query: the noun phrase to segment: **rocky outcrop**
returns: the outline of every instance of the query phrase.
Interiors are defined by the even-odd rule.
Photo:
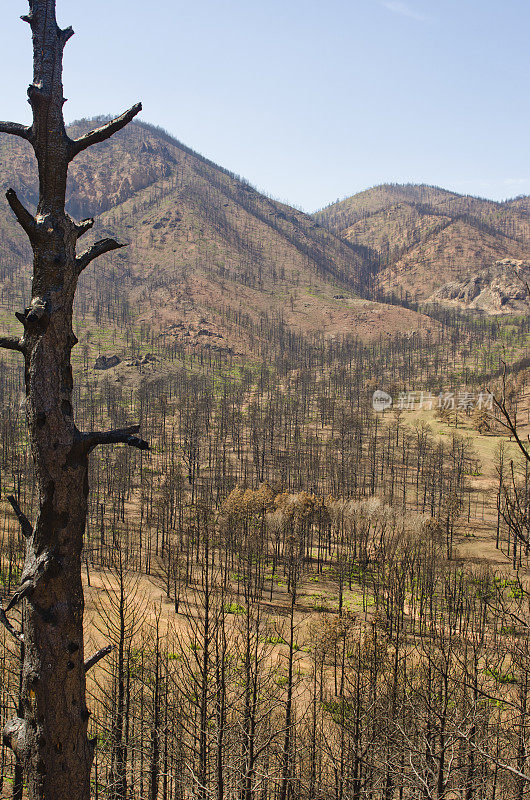
[[[96,360],[94,367],[95,370],[107,370],[113,368],[121,363],[121,359],[116,355],[111,356],[107,357],[101,354]]]
[[[518,260],[506,259],[497,262],[464,280],[445,284],[430,297],[428,301],[474,310],[478,310],[491,315],[508,314],[525,314],[530,312],[530,263]]]

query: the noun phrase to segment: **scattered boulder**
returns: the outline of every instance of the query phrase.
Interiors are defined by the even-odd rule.
[[[96,360],[94,367],[95,370],[107,370],[113,368],[121,363],[121,359],[117,355],[109,356],[100,355]]]
[[[137,359],[127,362],[127,366],[138,367],[145,366],[149,364],[153,364],[158,362],[159,360],[157,357],[150,353],[148,353],[141,358]]]

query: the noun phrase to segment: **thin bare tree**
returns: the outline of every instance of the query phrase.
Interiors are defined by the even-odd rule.
[[[73,416],[71,350],[78,343],[72,328],[72,310],[79,275],[96,258],[122,246],[113,239],[101,239],[77,256],[77,240],[95,225],[91,218],[76,224],[64,210],[69,163],[82,151],[109,138],[133,119],[141,109],[140,103],[118,118],[74,140],[66,133],[63,112],[62,62],[64,46],[73,34],[72,28],[60,29],[56,20],[55,0],[29,0],[30,12],[23,19],[32,26],[34,72],[28,95],[33,114],[32,126],[0,122],[0,132],[20,137],[31,143],[37,159],[39,176],[39,201],[35,216],[26,208],[11,188],[6,194],[9,205],[30,240],[34,258],[31,304],[16,316],[24,328],[21,338],[0,338],[1,347],[21,353],[25,360],[26,410],[38,492],[38,516],[33,527],[19,508],[17,513],[26,541],[26,558],[20,586],[1,613],[2,621],[15,636],[22,637],[6,618],[10,611],[26,598],[22,692],[23,715],[10,721],[4,729],[4,741],[15,751],[27,770],[29,795],[32,800],[88,800],[94,745],[87,737],[88,713],[85,691],[85,670],[97,662],[97,656],[85,661],[83,643],[83,589],[81,579],[81,556],[87,513],[89,455],[96,446],[122,443],[144,450],[149,446],[138,437],[138,426],[107,432],[83,433],[77,429]]]

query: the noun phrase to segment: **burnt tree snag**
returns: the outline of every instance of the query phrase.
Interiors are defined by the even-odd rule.
[[[101,651],[85,663],[83,643],[83,618],[84,602],[81,575],[81,556],[87,513],[89,455],[94,446],[121,443],[144,450],[149,447],[138,435],[138,427],[105,433],[81,433],[76,427],[73,417],[71,351],[77,342],[72,326],[72,310],[79,274],[93,259],[120,246],[115,240],[101,240],[78,258],[76,252],[77,240],[93,226],[93,219],[76,224],[64,210],[69,163],[83,150],[110,137],[129,123],[142,108],[139,104],[117,119],[75,141],[68,136],[64,125],[62,73],[63,48],[73,34],[71,27],[61,31],[56,22],[55,0],[29,0],[30,12],[23,18],[32,27],[34,72],[28,95],[34,118],[31,127],[1,121],[0,132],[25,138],[34,148],[39,171],[39,203],[34,217],[11,189],[7,193],[8,203],[32,245],[34,264],[31,304],[17,316],[23,327],[20,339],[0,338],[0,347],[24,355],[27,419],[38,487],[38,516],[33,527],[13,498],[9,498],[26,540],[26,557],[20,586],[0,613],[0,621],[16,639],[24,642],[21,715],[8,723],[3,731],[4,740],[25,765],[30,800],[88,800],[94,745],[87,737],[89,715],[85,693],[85,672],[109,651]],[[6,615],[24,599],[24,635],[16,631]]]

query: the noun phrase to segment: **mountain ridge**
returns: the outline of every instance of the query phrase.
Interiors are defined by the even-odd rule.
[[[432,334],[439,324],[424,314],[376,301],[401,294],[427,300],[446,284],[458,282],[503,258],[526,260],[526,243],[530,241],[530,219],[524,197],[507,204],[462,196],[437,187],[386,184],[361,193],[312,216],[264,195],[244,179],[203,156],[162,129],[137,120],[116,136],[74,160],[68,181],[67,208],[74,218],[96,217],[96,227],[86,238],[88,244],[98,238],[115,235],[130,246],[107,256],[91,266],[81,280],[80,297],[84,308],[106,308],[110,324],[114,324],[110,310],[117,302],[137,324],[149,326],[155,336],[169,336],[186,345],[245,353],[257,348],[263,319],[268,330],[279,322],[289,331],[330,336],[350,334],[365,340],[418,331]],[[28,285],[31,253],[23,234],[5,206],[0,216],[0,240],[3,244],[0,279],[4,307],[9,309]],[[0,188],[14,187],[30,209],[37,199],[36,163],[28,143],[0,135]],[[463,264],[448,263],[441,270],[438,263],[458,241],[469,251]],[[76,137],[106,120],[79,120],[68,129]],[[436,301],[444,303],[443,291]]]
[[[261,319],[276,320],[293,332],[334,335],[351,334],[369,338],[421,329],[432,330],[435,324],[427,317],[373,302],[367,315],[374,259],[368,247],[343,240],[309,215],[263,195],[245,181],[203,157],[168,134],[145,123],[134,122],[110,140],[82,154],[71,164],[66,207],[75,218],[96,216],[96,227],[85,238],[88,243],[109,234],[130,245],[97,261],[82,275],[79,299],[88,310],[97,298],[98,307],[110,309],[118,301],[139,324],[149,325],[155,335],[173,336],[186,344],[251,351]],[[28,283],[30,252],[23,235],[5,207],[0,216],[0,239],[3,243],[3,295],[6,309],[21,295],[21,283]],[[37,189],[34,157],[26,142],[0,137],[0,187],[13,186],[27,206],[34,207]],[[75,137],[98,124],[100,120],[81,120],[69,129]],[[240,323],[237,334],[228,319],[247,319],[245,331]]]
[[[315,215],[316,219],[335,233],[353,243],[368,246],[379,262],[374,272],[376,288],[384,293],[402,293],[424,301],[445,283],[466,278],[472,273],[505,259],[529,260],[530,252],[530,204],[527,198],[517,198],[503,203],[453,192],[437,187],[420,184],[383,184],[326,207]]]

